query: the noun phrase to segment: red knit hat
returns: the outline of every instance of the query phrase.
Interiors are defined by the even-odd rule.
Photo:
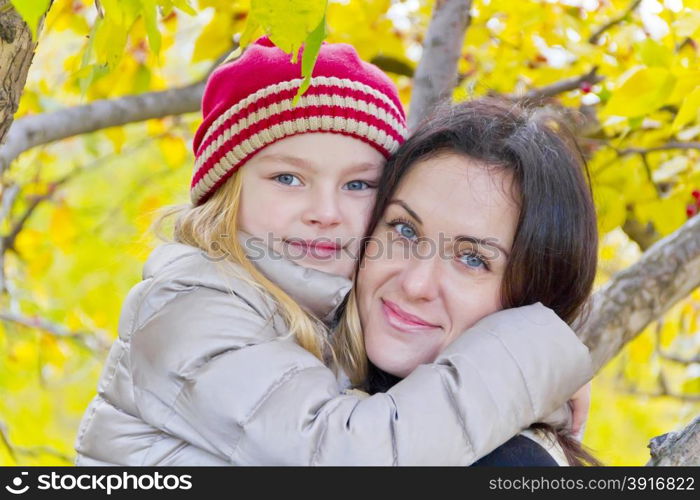
[[[266,36],[248,47],[240,58],[219,67],[209,77],[202,100],[203,121],[194,138],[195,165],[190,192],[192,204],[198,205],[204,202],[242,165],[259,150],[282,138],[306,132],[327,132],[344,134],[366,142],[386,156],[390,155],[407,136],[405,115],[394,84],[379,68],[361,60],[351,45],[323,43],[314,69],[310,87],[293,107],[292,102],[302,81],[300,59],[296,64],[290,63],[290,56],[275,46]]]

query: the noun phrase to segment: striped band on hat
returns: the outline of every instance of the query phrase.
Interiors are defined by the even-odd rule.
[[[319,76],[312,78],[308,91],[292,106],[293,100],[302,81],[300,78],[276,83],[260,89],[228,108],[209,125],[197,150],[195,166],[190,192],[192,204],[197,205],[203,202],[243,164],[252,156],[263,148],[282,138],[306,132],[327,132],[344,134],[365,141],[387,157],[404,141],[408,133],[402,112],[390,98],[380,91],[361,82],[343,78]]]

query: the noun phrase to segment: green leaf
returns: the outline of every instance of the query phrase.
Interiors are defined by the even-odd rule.
[[[259,30],[261,25],[252,16],[248,16],[246,21],[246,25],[240,39],[240,47],[243,48],[247,46],[253,39]]]
[[[669,48],[650,38],[648,38],[637,45],[637,50],[642,61],[646,65],[650,67],[669,67],[673,55]]]
[[[326,27],[326,17],[324,15],[319,24],[310,34],[305,41],[302,57],[302,72],[303,80],[298,91],[293,100],[293,105],[296,105],[300,96],[304,94],[309,87],[311,82],[312,72],[319,54],[321,46],[327,34]]]
[[[685,380],[682,385],[682,392],[686,394],[691,394],[700,393],[700,377],[696,377]]]
[[[189,0],[173,0],[172,5],[182,11],[192,16],[196,15],[196,11],[192,7],[189,2]]]
[[[103,23],[102,22],[95,35],[94,48],[97,62],[101,64],[106,64],[110,70],[113,70],[120,62],[124,54],[128,33],[124,26],[117,23],[113,17],[106,16]]]
[[[325,15],[327,0],[306,0],[302,2],[295,0],[252,0],[249,16],[262,27],[269,36],[273,43],[285,52],[292,54],[292,60],[296,62],[298,50],[310,34],[318,28],[319,24]]]
[[[143,13],[147,34],[148,34],[149,46],[152,52],[158,57],[160,52],[161,44],[161,34],[158,28],[157,21],[157,8],[155,0],[143,0]]]
[[[605,114],[629,117],[643,116],[656,110],[663,105],[671,94],[675,84],[675,78],[671,72],[663,68],[654,67],[652,68],[640,68],[632,73],[614,92],[604,109]]]
[[[12,3],[16,11],[18,12],[30,29],[33,40],[37,41],[37,32],[39,21],[43,15],[47,12],[49,6],[50,0],[11,0]]]

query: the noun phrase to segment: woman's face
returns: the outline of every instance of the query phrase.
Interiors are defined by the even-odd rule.
[[[359,139],[333,133],[304,133],[279,140],[263,149],[246,162],[241,171],[243,178],[238,224],[243,231],[262,239],[277,252],[300,265],[334,274],[350,277],[355,266],[361,240],[365,233],[376,196],[376,185],[384,164],[384,157],[375,149]]]
[[[512,177],[508,171],[486,167],[463,156],[447,153],[416,163],[407,173],[387,207],[370,241],[358,276],[357,293],[359,311],[368,357],[379,368],[396,376],[405,377],[420,364],[431,362],[457,336],[485,316],[502,308],[500,297],[502,279],[516,230],[520,207],[513,198]]]

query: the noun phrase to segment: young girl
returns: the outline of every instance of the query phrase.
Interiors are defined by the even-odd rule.
[[[353,382],[371,393],[388,391],[422,364],[430,363],[466,329],[498,310],[539,302],[551,308],[570,325],[579,316],[592,287],[597,261],[597,227],[593,202],[583,160],[562,126],[510,102],[489,97],[442,108],[402,145],[385,168],[369,229],[371,236],[361,250],[361,258],[376,255],[379,245],[393,252],[384,251],[381,258],[361,259],[357,280],[337,334],[338,357]],[[481,465],[515,465],[598,464],[567,431],[539,425],[514,439],[477,463]],[[431,255],[416,255],[422,243],[441,242]],[[522,342],[529,342],[526,331],[522,331]],[[496,364],[491,373],[502,370]]]
[[[360,60],[352,48],[343,44],[323,44],[311,86],[296,106],[291,105],[300,83],[300,68],[266,39],[260,39],[237,60],[219,67],[209,79],[202,102],[204,120],[194,139],[196,162],[191,190],[192,205],[176,211],[175,241],[155,249],[144,266],[143,280],[130,291],[123,307],[118,334],[98,386],[98,393],[87,410],[77,437],[78,465],[141,465],[468,464],[489,452],[522,429],[552,413],[592,376],[589,351],[551,310],[535,305],[492,315],[488,329],[471,328],[444,358],[407,378],[392,391],[367,398],[343,391],[327,363],[332,358],[323,322],[330,320],[351,286],[349,280],[370,213],[383,160],[406,136],[405,116],[392,83],[379,69]],[[529,345],[520,345],[518,335],[527,331]],[[491,374],[493,359],[499,359],[499,371]],[[558,374],[535,380],[537,372]],[[513,394],[500,393],[503,387],[513,387]]]

